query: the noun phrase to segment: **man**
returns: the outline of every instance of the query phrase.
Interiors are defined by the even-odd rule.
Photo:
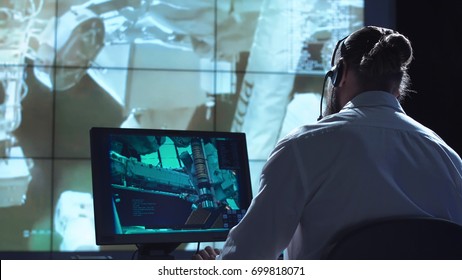
[[[406,37],[393,30],[370,26],[358,30],[339,42],[332,58],[332,69],[326,76],[331,78],[325,115],[318,123],[298,128],[279,142],[269,158],[262,172],[259,192],[241,223],[231,230],[219,258],[224,259],[275,259],[287,248],[286,257],[290,259],[319,259],[330,238],[337,232],[363,221],[385,217],[408,216],[426,216],[442,218],[462,224],[462,161],[455,151],[433,132],[406,115],[398,101],[405,95],[409,82],[407,70],[413,56],[412,45]],[[207,247],[195,257],[204,259],[215,258],[219,252]]]

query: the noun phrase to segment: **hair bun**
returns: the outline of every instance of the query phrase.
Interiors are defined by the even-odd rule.
[[[388,45],[384,47],[386,48],[390,48],[395,53],[397,53],[400,59],[400,63],[402,67],[407,67],[410,63],[413,57],[413,53],[412,49],[411,44],[408,38],[407,38],[401,34],[397,33],[392,33],[387,35],[386,35],[383,40]]]

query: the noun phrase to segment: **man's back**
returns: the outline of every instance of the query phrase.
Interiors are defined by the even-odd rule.
[[[261,259],[276,258],[287,246],[287,259],[318,259],[330,238],[339,231],[360,222],[376,218],[413,215],[444,218],[462,224],[462,163],[460,157],[435,134],[405,115],[396,98],[387,92],[366,92],[357,96],[338,113],[324,119],[316,124],[302,127],[289,135],[278,144],[262,171],[260,192],[254,199],[248,213],[237,227],[231,230],[222,253],[224,259]]]
[[[377,92],[367,92],[358,96],[339,113],[321,122],[315,129],[309,128],[291,140],[299,171],[307,190],[307,202],[304,208],[299,229],[301,233],[300,238],[292,240],[291,258],[316,258],[329,238],[335,232],[358,222],[374,218],[409,215],[432,216],[448,219],[462,224],[462,164],[458,155],[436,135],[404,114],[396,98],[387,93]]]
[[[325,74],[324,82],[329,78],[331,82],[326,94],[326,110],[320,116],[321,121],[297,129],[280,141],[274,149],[262,171],[259,191],[241,222],[231,230],[221,255],[225,259],[275,259],[286,247],[289,259],[317,259],[328,242],[336,233],[358,223],[380,218],[402,216],[431,216],[450,220],[462,225],[462,159],[440,137],[405,114],[398,101],[406,96],[410,83],[408,69],[413,57],[413,49],[408,38],[394,30],[375,26],[365,26],[337,42],[331,60],[331,69]]]

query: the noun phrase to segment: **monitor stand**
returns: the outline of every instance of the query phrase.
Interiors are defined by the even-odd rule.
[[[137,244],[138,251],[138,255],[137,259],[152,260],[170,260],[175,259],[171,253],[182,243],[155,243],[151,244]]]

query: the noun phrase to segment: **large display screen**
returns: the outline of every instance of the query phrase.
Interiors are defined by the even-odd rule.
[[[73,0],[3,0],[0,5],[0,134],[0,251],[39,251],[64,252],[105,250],[95,242],[89,135],[90,127],[108,127],[245,132],[254,191],[258,188],[258,177],[263,163],[278,140],[292,129],[302,124],[317,122],[323,78],[329,67],[331,51],[339,39],[364,25],[365,0]]]

